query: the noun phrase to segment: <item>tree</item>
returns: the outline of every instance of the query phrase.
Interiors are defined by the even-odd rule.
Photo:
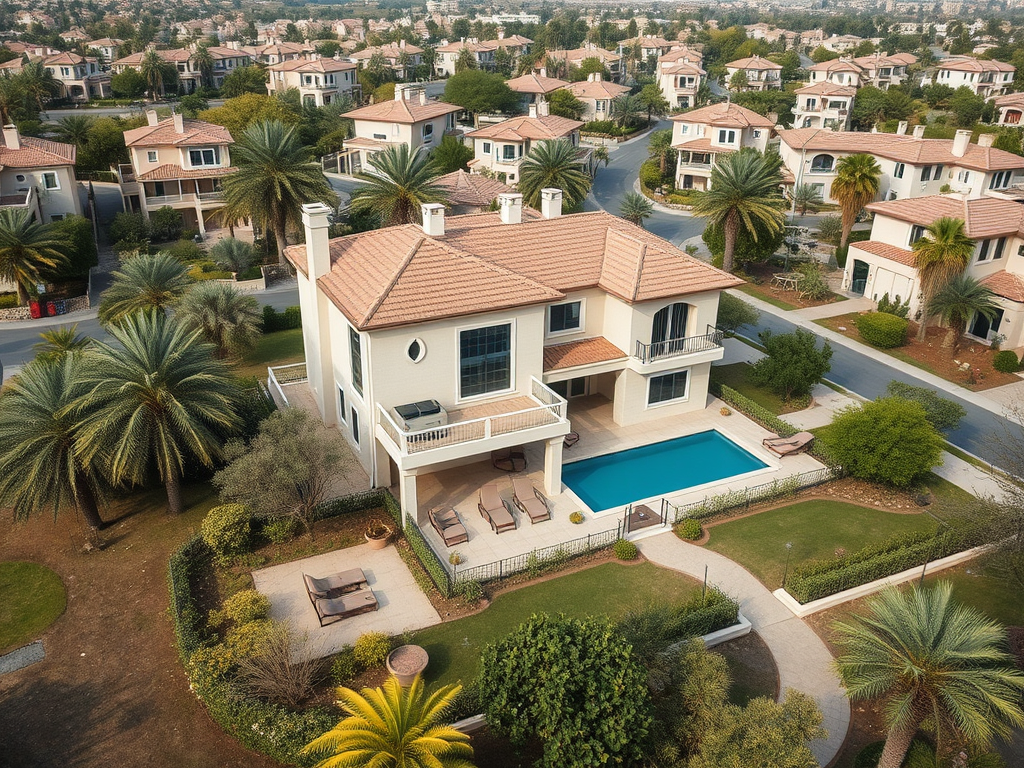
[[[811,332],[799,328],[789,334],[773,334],[769,329],[760,333],[759,337],[767,355],[754,364],[749,373],[751,380],[758,385],[767,387],[788,401],[793,397],[809,396],[811,390],[830,369],[830,362],[833,352],[831,345],[826,341],[819,350],[816,345],[817,337]]]
[[[611,115],[618,126],[629,129],[639,126],[644,121],[644,106],[639,97],[628,93],[613,99],[611,105]]]
[[[179,239],[183,230],[184,222],[181,212],[169,206],[164,205],[149,213],[151,231],[153,239],[159,242],[166,242]]]
[[[34,291],[44,271],[54,270],[67,262],[64,253],[68,245],[50,225],[36,223],[30,210],[13,208],[0,208],[0,280],[16,284],[19,306],[27,303],[30,291]]]
[[[651,123],[652,116],[656,116],[661,117],[669,113],[671,107],[668,101],[664,97],[660,88],[656,83],[650,83],[642,87],[638,95],[639,102],[647,112],[647,124]]]
[[[128,161],[128,155],[124,140],[124,130],[135,126],[130,122],[119,118],[102,117],[91,120],[85,143],[78,151],[76,167],[85,170],[109,170],[112,165]]]
[[[974,254],[975,243],[966,233],[964,220],[948,217],[939,217],[926,228],[924,235],[912,244],[915,266],[921,291],[921,310],[917,341],[925,341],[929,308],[934,297],[955,277],[963,273]]]
[[[147,79],[138,69],[127,67],[122,72],[111,75],[111,88],[115,96],[132,99],[137,99],[146,92],[148,85]]]
[[[643,227],[643,222],[653,214],[653,203],[644,196],[635,192],[628,192],[625,196],[620,206],[620,216],[630,222],[638,226]]]
[[[1014,669],[1013,660],[1005,650],[1005,631],[974,608],[953,602],[950,582],[941,582],[931,590],[914,586],[902,592],[892,587],[867,601],[867,614],[832,625],[842,654],[836,659],[837,672],[853,700],[881,700],[888,733],[878,768],[898,768],[920,726],[928,718],[937,732],[940,755],[951,734],[976,745],[988,746],[996,736],[1008,736],[1012,728],[1024,726],[1020,702],[1024,684],[1024,673]]]
[[[976,316],[981,316],[991,321],[995,319],[999,310],[995,294],[975,278],[965,273],[953,278],[947,283],[932,297],[927,308],[928,315],[938,315],[948,328],[947,333],[942,345],[946,347],[951,347],[954,354],[958,351],[969,321]]]
[[[146,86],[151,99],[155,100],[158,95],[162,95],[164,88],[165,63],[154,49],[148,49],[140,61],[140,72],[146,82]]]
[[[736,70],[730,77],[728,87],[730,91],[739,92],[746,90],[749,82],[747,74],[745,70]]]
[[[231,134],[237,140],[245,129],[260,122],[277,121],[289,126],[296,125],[299,121],[299,116],[288,107],[284,100],[264,94],[247,93],[227,100],[223,105],[200,112],[199,119],[224,126]]]
[[[536,209],[541,208],[541,190],[545,188],[557,188],[562,190],[566,207],[572,209],[582,204],[590,189],[592,180],[580,164],[578,150],[568,140],[544,140],[534,143],[529,152],[520,165],[520,177],[517,188],[523,195],[525,204]]]
[[[521,745],[530,739],[538,739],[543,745],[543,755],[536,765],[547,767],[579,768],[638,760],[651,725],[645,672],[630,647],[606,620],[595,618],[578,619],[540,614],[530,618],[499,642],[487,645],[482,653],[479,680],[481,702],[485,702],[488,723],[494,732],[507,737],[513,745]]]
[[[267,71],[262,67],[254,65],[234,69],[225,76],[220,91],[222,97],[226,99],[234,98],[248,93],[266,95]]]
[[[566,89],[560,89],[553,92],[549,98],[549,110],[550,114],[574,120],[581,120],[587,106],[570,91]]]
[[[199,71],[201,82],[204,87],[212,87],[213,83],[213,78],[214,60],[208,46],[204,44],[197,45],[191,57],[191,61],[194,67]]]
[[[28,101],[39,111],[43,111],[46,102],[61,93],[62,87],[50,70],[43,65],[42,60],[25,62],[16,78]]]
[[[55,133],[58,141],[75,145],[79,151],[88,143],[93,118],[85,115],[71,115],[58,121]]]
[[[934,390],[928,388],[911,385],[894,379],[887,385],[886,396],[900,398],[918,403],[925,411],[926,417],[936,430],[945,431],[952,431],[958,428],[961,420],[966,416],[966,411],[959,403],[942,397]]]
[[[46,281],[70,279],[87,277],[90,269],[98,264],[98,254],[92,224],[85,216],[72,215],[51,224],[53,236],[64,244],[63,249],[64,258],[55,270],[43,270],[42,275]]]
[[[201,340],[201,332],[187,328],[156,311],[128,315],[120,324],[108,327],[115,344],[95,340],[95,350],[86,354],[82,380],[83,394],[72,403],[83,464],[102,460],[106,476],[115,484],[139,485],[147,480],[154,466],[166,488],[169,512],[176,514],[183,512],[181,482],[186,466],[212,467],[222,456],[222,436],[238,431],[242,422],[236,410],[237,389],[226,365],[212,358],[213,346]]]
[[[437,171],[426,152],[411,151],[405,143],[387,147],[374,155],[372,172],[359,174],[359,178],[367,183],[355,191],[352,196],[352,210],[357,213],[370,213],[377,217],[383,226],[389,226],[418,222],[421,217],[421,205],[427,203],[446,203],[446,192],[436,184]]]
[[[179,300],[192,283],[186,266],[164,251],[153,255],[143,254],[133,257],[112,273],[112,284],[102,293],[98,316],[103,323],[115,324],[134,314],[155,311],[161,315]]]
[[[241,354],[254,348],[260,336],[262,321],[262,307],[254,297],[241,294],[237,289],[227,284],[208,281],[193,286],[183,296],[176,306],[175,315],[182,323],[200,330],[204,339],[215,346],[215,358],[224,359],[231,354]]]
[[[880,189],[881,168],[873,156],[861,153],[841,157],[836,164],[836,176],[831,187],[831,196],[836,200],[840,207],[843,225],[843,232],[839,247],[845,247],[857,217],[866,205],[874,200]]]
[[[760,312],[749,304],[723,291],[719,296],[719,301],[716,324],[717,328],[727,333],[734,333],[742,326],[755,326],[760,317]]]
[[[419,677],[408,687],[403,687],[395,677],[390,677],[381,688],[372,689],[364,688],[361,693],[343,687],[338,689],[339,704],[347,716],[333,729],[322,735],[303,748],[302,754],[324,758],[316,764],[317,768],[345,768],[358,765],[391,766],[432,766],[436,768],[472,768],[473,751],[469,736],[443,723],[443,718],[461,690],[461,685],[443,686],[426,697],[422,681]]]
[[[210,258],[220,267],[237,275],[247,272],[256,260],[256,253],[252,244],[230,237],[219,240],[209,251]]]
[[[501,75],[482,71],[477,69],[467,69],[450,77],[445,85],[444,101],[457,105],[473,114],[475,122],[480,113],[514,113],[519,109],[520,95],[510,89]]]
[[[275,120],[254,123],[237,136],[232,151],[232,158],[237,170],[224,179],[225,204],[221,211],[222,220],[228,222],[249,217],[257,225],[274,233],[280,263],[285,263],[286,232],[289,225],[299,226],[302,205],[318,201],[337,209],[338,197],[324,175],[319,163],[313,160],[308,149],[301,144],[295,129]]]
[[[944,443],[942,436],[931,424],[923,407],[917,402],[900,398],[887,397],[846,409],[837,416],[822,439],[831,456],[852,476],[898,487],[907,487],[940,464]]]
[[[952,114],[953,125],[963,128],[973,127],[981,117],[985,106],[985,98],[974,93],[969,86],[960,86],[948,97],[947,104],[949,110]]]
[[[430,154],[430,159],[437,173],[443,175],[460,170],[468,171],[468,162],[473,159],[474,155],[473,149],[453,136],[445,135],[440,143]]]
[[[584,81],[588,80],[591,74],[600,74],[603,80],[610,80],[612,76],[599,57],[589,57],[582,60],[579,65],[571,70],[569,79],[572,81]]]
[[[756,240],[758,236],[756,227],[759,223],[772,233],[782,230],[784,219],[782,210],[783,200],[779,190],[782,180],[780,169],[781,162],[777,155],[762,155],[754,149],[747,148],[722,156],[712,170],[709,190],[695,194],[693,213],[704,218],[711,224],[723,227],[724,235],[723,270],[733,271],[737,240],[741,231],[746,231]]]
[[[885,91],[874,86],[864,86],[858,90],[851,114],[852,121],[862,130],[869,130],[877,122],[889,119],[887,112],[888,104]]]
[[[941,83],[935,83],[926,86],[922,89],[923,97],[927,104],[933,108],[944,108],[948,106],[948,98],[953,95],[956,90],[951,87]]]
[[[648,143],[648,154],[649,158],[658,162],[661,175],[664,180],[668,172],[670,163],[674,164],[678,152],[672,146],[672,129],[667,129],[651,132]]]
[[[478,63],[475,54],[465,46],[459,52],[455,64],[455,75],[469,70],[474,70],[478,69]]]
[[[42,341],[33,345],[33,349],[36,353],[35,360],[43,362],[63,361],[67,356],[79,353],[89,348],[92,341],[91,337],[77,333],[77,324],[72,324],[40,333]]]
[[[822,46],[819,46],[811,52],[810,57],[815,63],[821,63],[839,58],[840,54],[837,52],[828,50]]]
[[[798,208],[801,216],[805,215],[808,209],[816,210],[823,202],[822,194],[815,186],[808,184],[801,184],[795,187],[793,194],[793,198],[796,208]]]
[[[193,93],[184,96],[179,99],[178,108],[183,117],[196,118],[200,112],[207,110],[209,107],[208,101],[200,95]]]

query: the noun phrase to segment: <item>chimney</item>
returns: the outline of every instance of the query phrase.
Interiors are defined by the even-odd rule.
[[[921,140],[924,138],[924,134],[926,127],[925,125],[916,125],[913,130],[913,138],[917,140]]]
[[[172,115],[175,132],[179,134],[183,134],[184,132],[183,116],[177,112]]]
[[[3,133],[4,143],[7,148],[13,150],[17,150],[21,148],[19,132],[16,126],[12,124],[3,125]]]
[[[896,133],[896,135],[905,135],[907,131],[908,127],[908,121],[899,121]]]
[[[407,44],[405,39],[401,39],[399,43],[399,47],[402,49],[405,49]]]
[[[427,95],[425,89],[420,89],[419,94],[419,102],[421,106],[426,105],[427,101]]]
[[[445,233],[445,209],[444,205],[435,203],[421,205],[423,228],[424,233],[428,236],[433,237],[442,237]]]
[[[146,111],[147,125],[151,127],[158,125],[159,119],[156,110],[150,109]]]
[[[541,67],[539,71],[539,74],[541,78],[546,78],[547,76],[547,72],[546,67]]]
[[[538,108],[536,103],[529,103],[529,118],[538,118]]]
[[[551,219],[560,217],[562,209],[562,190],[557,188],[545,188],[541,190],[541,211],[543,219]]]
[[[400,85],[396,85],[395,89],[394,100],[397,101],[403,101],[404,97],[404,88]]]
[[[520,224],[522,221],[522,207],[523,195],[519,193],[503,193],[498,196],[499,211],[502,224]]]
[[[994,141],[996,137],[995,134],[980,134],[977,142],[979,147],[988,148],[993,146]]]
[[[541,100],[536,104],[537,108],[537,113],[539,117],[544,117],[549,116],[550,113],[549,102],[541,97]]]
[[[327,301],[317,285],[317,280],[331,271],[331,261],[328,231],[331,208],[320,202],[302,205],[301,218],[304,229],[307,270],[306,279],[299,274],[300,290],[306,290],[308,301],[304,304],[303,329],[309,349],[306,356],[308,378],[319,410],[326,426],[337,425],[337,399],[334,393],[334,376]]]
[[[953,142],[951,152],[953,156],[960,157],[964,156],[970,143],[972,132],[969,130],[957,130]]]
[[[330,257],[328,241],[329,216],[331,212],[331,208],[322,203],[302,204],[301,215],[305,233],[307,265],[310,279],[315,280],[330,272]]]

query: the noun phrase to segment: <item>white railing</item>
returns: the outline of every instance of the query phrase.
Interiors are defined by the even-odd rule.
[[[645,344],[637,339],[634,357],[646,364],[662,358],[712,351],[722,346],[723,332],[717,329],[710,329],[707,334],[697,336],[683,337]]]
[[[276,367],[268,367],[268,389],[279,397],[285,406],[290,405],[283,388],[287,386],[305,382],[307,378],[306,362]]]
[[[184,193],[175,195],[149,196],[146,197],[146,203],[148,207],[163,205],[168,203],[183,202],[194,202],[195,198],[194,193]]]
[[[224,199],[224,191],[215,191],[213,192],[202,192],[198,193],[198,197],[201,202],[206,201],[218,201]]]

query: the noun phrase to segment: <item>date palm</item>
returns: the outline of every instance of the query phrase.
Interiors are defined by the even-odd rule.
[[[644,196],[635,192],[630,192],[625,195],[620,207],[620,215],[628,221],[638,226],[643,227],[643,222],[653,214],[653,204]]]
[[[611,115],[617,125],[624,128],[632,128],[643,123],[647,114],[645,106],[638,96],[630,94],[625,94],[613,99],[611,105]]]
[[[856,218],[867,204],[873,201],[878,194],[880,188],[881,168],[873,156],[868,154],[855,154],[841,158],[836,164],[836,177],[831,184],[831,196],[839,203],[843,226],[840,247],[846,246]]]
[[[414,223],[420,220],[422,203],[447,203],[445,191],[435,183],[438,177],[437,168],[425,152],[411,151],[406,143],[387,147],[373,155],[373,172],[359,173],[359,178],[367,182],[352,194],[352,209],[356,212],[369,213],[377,217],[383,226],[389,226]]]
[[[200,73],[202,84],[207,87],[212,87],[213,79],[214,60],[208,46],[204,44],[201,44],[196,47],[191,59],[192,63]]]
[[[188,267],[167,253],[141,254],[131,258],[119,269],[112,272],[113,282],[102,294],[99,309],[99,319],[104,323],[116,323],[137,312],[151,310],[164,311],[180,299],[193,282],[188,273]]]
[[[989,320],[994,320],[999,309],[994,292],[967,274],[960,274],[952,279],[932,297],[927,308],[928,315],[938,315],[949,329],[941,346],[952,348],[954,355],[958,350],[970,319],[979,315]]]
[[[93,119],[86,115],[71,115],[58,121],[56,132],[56,136],[59,141],[75,145],[80,151],[88,142]]]
[[[820,190],[809,184],[802,184],[795,187],[793,194],[793,198],[796,208],[799,209],[801,216],[805,215],[808,209],[815,209],[824,202]]]
[[[155,311],[131,314],[109,329],[115,343],[94,341],[95,349],[86,355],[82,376],[83,393],[66,409],[76,417],[75,428],[84,465],[103,461],[106,476],[117,485],[137,485],[146,481],[153,466],[166,487],[169,512],[183,512],[181,482],[186,465],[212,467],[222,456],[224,436],[238,431],[242,423],[236,409],[237,388],[226,364],[213,358],[214,346],[204,341],[201,332]]]
[[[261,332],[262,312],[259,303],[254,297],[243,295],[230,284],[209,282],[196,284],[185,293],[175,308],[175,316],[184,323],[200,330],[205,340],[214,345],[216,358],[224,359],[231,353],[242,353],[255,347]]]
[[[1013,727],[1024,727],[1021,696],[1024,691],[1024,674],[1013,668],[1012,658],[1003,649],[1006,643],[1005,630],[973,608],[952,601],[950,583],[944,582],[926,590],[915,586],[905,592],[890,588],[867,602],[868,614],[835,624],[836,642],[843,652],[836,660],[836,669],[852,700],[881,700],[888,734],[878,768],[898,768],[920,726],[928,719],[936,729],[940,748],[949,734],[976,745],[989,745],[995,736],[1007,736]]]
[[[761,227],[773,233],[778,232],[784,224],[783,201],[780,190],[782,179],[780,168],[781,162],[776,154],[763,155],[750,147],[719,158],[711,174],[709,190],[694,194],[693,213],[706,219],[710,225],[722,226],[724,235],[723,269],[729,272],[733,269],[736,244],[741,228],[756,240]]]
[[[62,87],[50,70],[43,66],[42,61],[30,61],[23,64],[21,72],[16,76],[19,85],[29,102],[33,103],[41,113],[47,100],[60,95]]]
[[[210,258],[218,265],[231,272],[241,274],[249,270],[256,259],[256,252],[252,245],[244,241],[229,237],[221,240],[211,247],[209,251]]]
[[[364,688],[360,693],[344,687],[338,689],[339,704],[347,716],[333,728],[303,748],[302,753],[322,758],[316,768],[356,768],[360,766],[379,768],[473,768],[473,750],[468,736],[441,722],[444,713],[461,690],[460,685],[446,686],[425,697],[422,680],[418,677],[408,688],[403,688],[395,677],[391,677],[381,688],[372,689]]]
[[[975,243],[966,233],[964,220],[950,217],[939,217],[927,227],[923,236],[912,244],[915,262],[922,297],[920,318],[917,341],[925,341],[929,308],[935,295],[951,280],[965,271],[974,253]]]
[[[70,244],[59,236],[52,226],[34,221],[31,213],[28,209],[2,208],[0,212],[0,280],[17,284],[19,306],[27,303],[30,288],[40,282],[43,274],[63,264],[66,260],[65,251]]]
[[[77,323],[40,333],[42,341],[33,345],[38,360],[62,360],[67,356],[83,352],[90,347],[93,338],[78,333]]]
[[[164,83],[165,63],[157,53],[155,49],[150,49],[141,57],[139,70],[145,79],[150,98],[154,100],[163,93]]]
[[[565,139],[546,140],[535,143],[520,165],[520,177],[517,187],[524,197],[524,203],[536,209],[541,208],[541,190],[547,188],[562,189],[565,207],[571,209],[580,205],[589,192],[592,180],[580,163],[578,149]]]
[[[276,120],[256,122],[245,129],[232,148],[232,159],[237,170],[224,179],[225,204],[220,217],[229,223],[247,217],[261,227],[274,232],[280,264],[287,263],[284,255],[287,227],[299,225],[302,205],[319,201],[336,209],[339,198],[331,187],[318,162],[313,160],[309,149],[303,145],[296,129]]]

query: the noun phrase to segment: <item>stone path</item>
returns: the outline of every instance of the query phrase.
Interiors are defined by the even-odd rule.
[[[875,309],[875,302],[868,298],[858,298],[790,311],[792,314],[809,320],[815,320],[857,312],[869,311]]]
[[[46,657],[42,642],[38,640],[8,653],[0,656],[0,675],[16,671],[40,661]]]

